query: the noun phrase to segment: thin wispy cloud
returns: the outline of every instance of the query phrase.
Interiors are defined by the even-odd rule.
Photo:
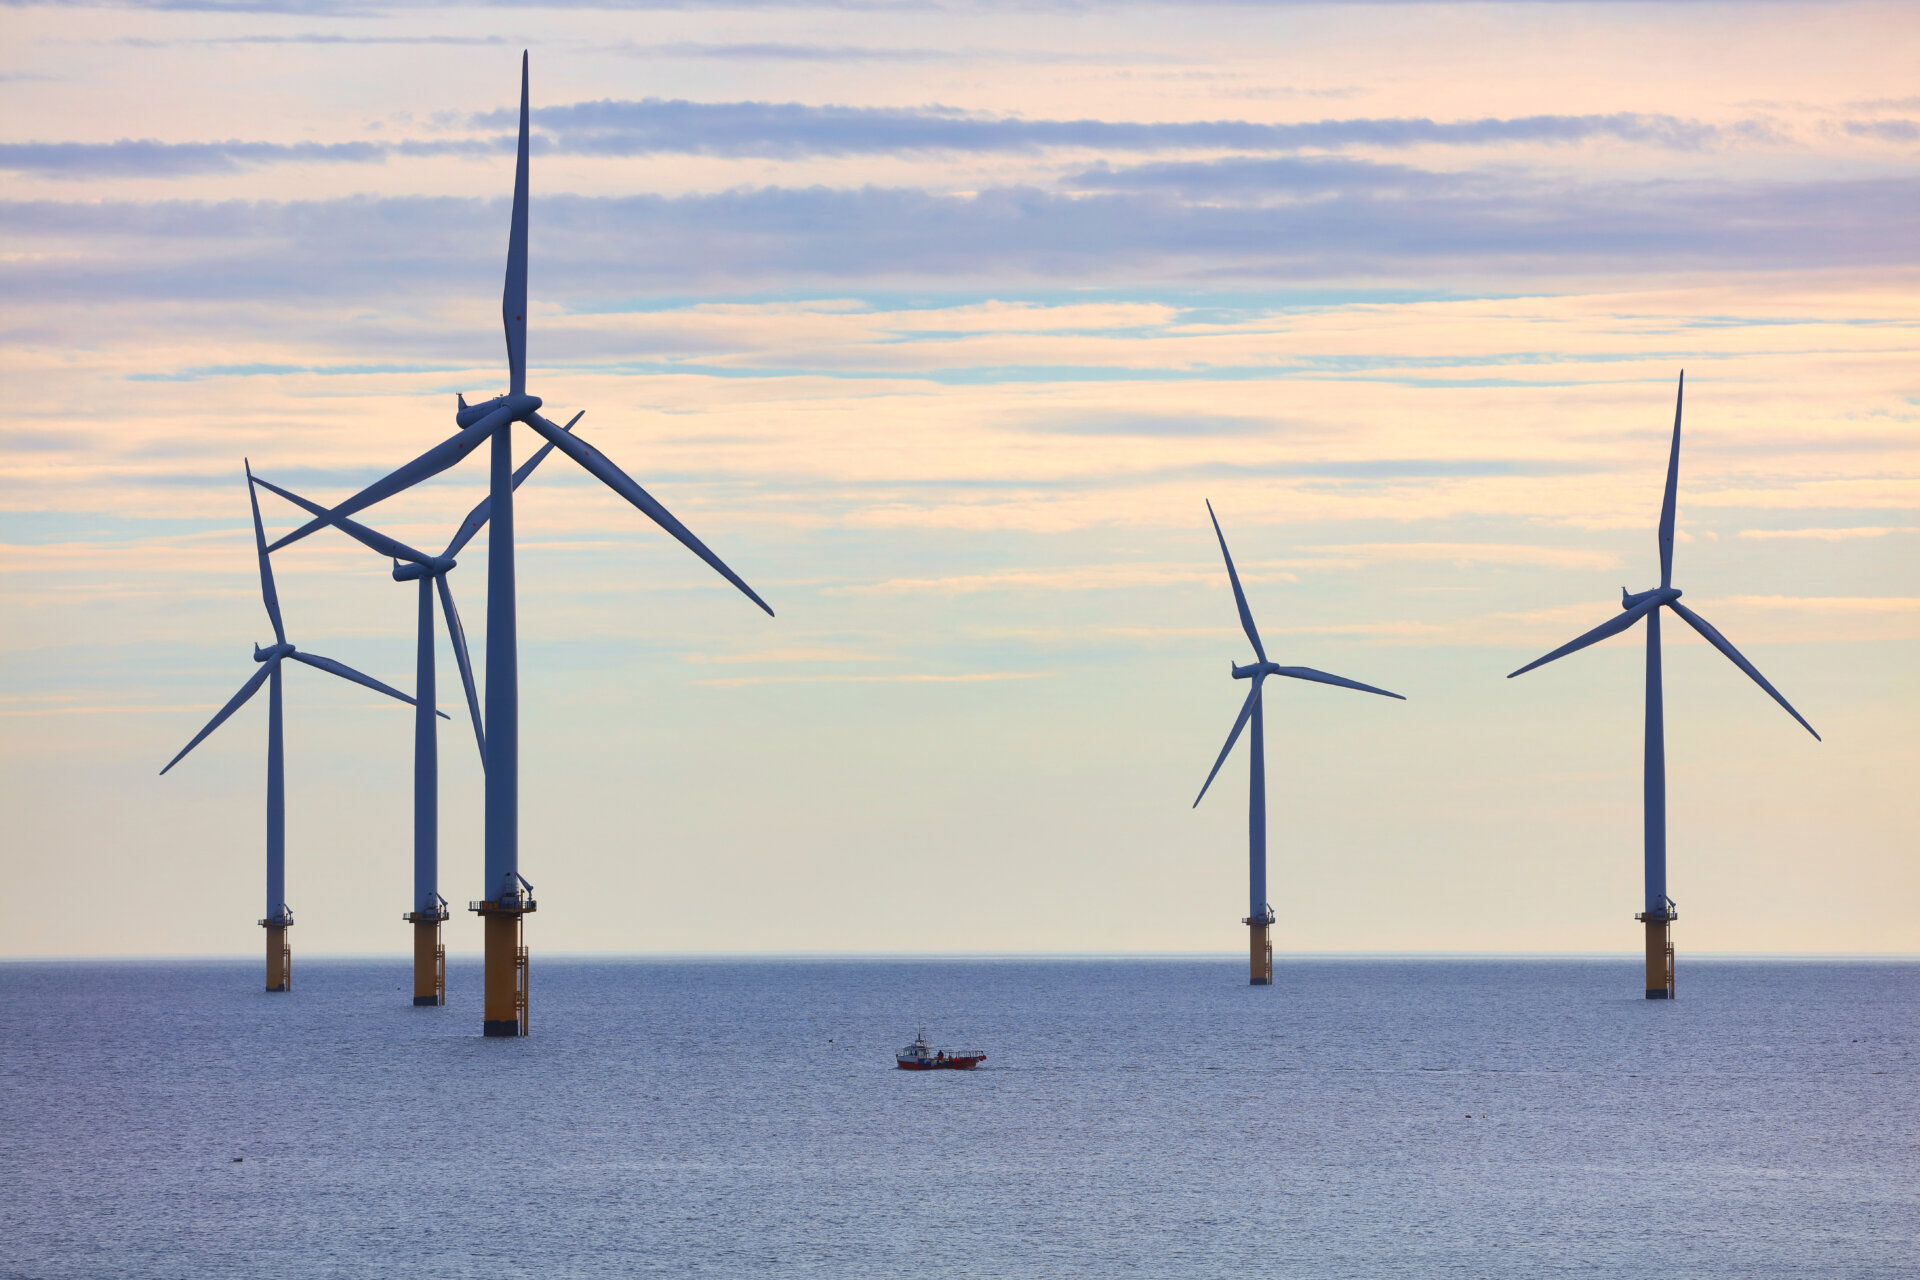
[[[1807,540],[1831,542],[1881,538],[1897,534],[1920,533],[1920,526],[1861,526],[1857,527],[1783,529],[1769,530],[1750,529],[1740,531],[1737,536],[1744,539],[1763,540]]]
[[[711,42],[682,41],[620,45],[616,50],[636,57],[815,63],[1018,63],[1107,66],[1165,65],[1195,61],[1166,51],[1060,49],[964,46],[880,46],[771,41]],[[1279,94],[1333,98],[1351,96],[1353,89],[1300,90],[1280,89]]]
[[[1570,145],[1602,138],[1682,152],[1710,147],[1722,137],[1718,127],[1668,116],[1627,113],[1440,122],[1419,118],[1331,120],[1299,124],[1269,124],[1249,121],[1157,122],[1038,120],[986,116],[944,108],[897,109],[752,102],[716,103],[652,99],[579,103],[536,110],[539,153],[621,158],[674,154],[788,159],[873,154],[1033,154],[1060,149],[1136,152],[1223,148],[1252,153],[1431,146],[1478,148],[1523,144]],[[288,143],[238,139],[197,142],[127,139],[104,143],[25,141],[0,145],[0,169],[57,177],[186,177],[280,164],[382,163],[390,159],[493,155],[512,150],[510,134],[488,136]],[[1318,190],[1388,187],[1426,190],[1449,180],[1421,170],[1356,162],[1293,160],[1086,171],[1071,185],[1098,189],[1276,187]],[[361,37],[263,36],[233,38],[257,43],[361,42]],[[489,111],[471,122],[481,129],[509,129],[512,113]],[[1888,136],[1907,122],[1874,122]],[[430,38],[384,37],[393,43],[438,42]]]
[[[1046,672],[972,672],[956,674],[903,674],[881,675],[833,674],[773,674],[709,679],[694,681],[696,685],[719,687],[737,687],[771,684],[972,684],[1038,679],[1046,677]]]
[[[1841,127],[1850,136],[1871,138],[1882,141],[1899,143],[1920,141],[1920,122],[1907,119],[1876,119],[1872,120],[1851,120],[1843,122]]]
[[[1396,193],[1344,192],[1310,201],[1249,204],[1188,202],[1149,191],[1076,196],[1032,187],[998,187],[959,195],[906,187],[744,189],[682,196],[547,196],[534,232],[545,288],[585,299],[618,282],[620,292],[758,287],[766,280],[988,281],[1354,279],[1412,270],[1470,270],[1488,279],[1553,274],[1906,265],[1920,236],[1920,176],[1857,180],[1537,184],[1417,198]],[[503,217],[499,201],[402,197],[288,202],[17,201],[0,203],[0,228],[15,242],[0,265],[0,285],[46,298],[400,296],[427,285],[470,287],[477,264],[496,257]]]
[[[725,43],[682,42],[624,45],[618,51],[642,58],[678,58],[738,61],[784,61],[810,63],[898,62],[910,63],[954,61],[971,55],[955,49],[858,46],[772,41]]]
[[[1286,429],[1283,425],[1269,420],[1198,412],[1189,414],[1127,413],[1097,413],[1085,411],[1067,411],[1025,419],[1010,425],[1013,429],[1037,433],[1076,436],[1110,436],[1176,440],[1180,439],[1269,435]]]
[[[1454,191],[1488,179],[1472,172],[1438,172],[1401,165],[1333,157],[1289,157],[1153,163],[1116,169],[1104,163],[1065,178],[1064,185],[1071,189],[1098,191],[1156,191],[1187,199],[1260,198],[1278,195],[1309,197],[1350,193],[1415,195]]]
[[[87,45],[155,50],[260,46],[316,46],[320,47],[391,46],[445,46],[468,47],[506,46],[525,43],[504,37],[443,34],[425,35],[395,35],[308,32],[304,33],[260,34],[166,38],[143,36],[121,36],[83,41]]]
[[[760,102],[705,103],[680,100],[648,99],[583,102],[535,109],[533,120],[554,137],[556,149],[576,154],[623,155],[686,153],[731,156],[785,156],[928,152],[1031,152],[1067,148],[1118,151],[1157,151],[1198,148],[1275,151],[1362,146],[1401,149],[1419,146],[1485,147],[1512,144],[1572,144],[1603,138],[1674,150],[1699,150],[1714,144],[1722,134],[1715,125],[1656,114],[1555,115],[1451,121],[1416,118],[1353,119],[1281,124],[1236,120],[1185,122],[1134,122],[1091,119],[1057,120],[999,117],[939,107],[905,109]],[[514,114],[501,109],[474,117],[477,127],[504,128]]]
[[[1090,565],[1053,569],[1012,569],[924,578],[896,578],[868,584],[858,584],[829,589],[828,594],[861,595],[929,594],[958,595],[1007,591],[1106,591],[1212,583],[1218,572],[1210,566],[1132,563]],[[1245,581],[1296,581],[1295,574],[1267,570],[1261,563],[1248,562],[1239,566]]]
[[[751,665],[763,664],[770,665],[796,663],[858,663],[896,661],[892,656],[863,651],[826,648],[777,648],[748,653],[724,654],[688,654],[684,660],[697,664]]]
[[[1867,111],[1910,110],[1920,111],[1920,95],[1895,98],[1882,98],[1851,101],[1845,105],[1850,109]]]
[[[0,143],[0,169],[55,178],[183,178],[235,172],[278,164],[378,164],[397,156],[416,157],[493,155],[509,148],[507,140],[469,139],[277,143],[234,140],[198,143],[170,143],[154,139],[128,140],[105,143]]]

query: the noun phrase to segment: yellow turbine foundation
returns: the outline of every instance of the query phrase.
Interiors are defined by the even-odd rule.
[[[416,914],[410,916],[414,929],[413,1002],[414,1006],[438,1006],[445,1004],[445,949],[441,942],[441,923],[438,918]]]
[[[485,932],[484,995],[483,1032],[490,1037],[528,1035],[528,1004],[527,997],[528,953],[524,943],[524,911],[481,910]]]
[[[1250,985],[1271,985],[1273,980],[1272,948],[1269,933],[1270,925],[1267,921],[1249,920],[1250,934]]]
[[[265,927],[266,943],[266,991],[275,993],[290,991],[291,962],[291,952],[288,932],[289,926],[269,923]]]
[[[1670,999],[1674,997],[1674,956],[1671,938],[1671,926],[1673,917],[1642,914],[1638,918],[1645,923],[1645,948],[1646,974],[1645,995],[1647,999]]]

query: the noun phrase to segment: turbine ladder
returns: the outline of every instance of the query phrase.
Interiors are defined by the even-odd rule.
[[[516,992],[515,1006],[519,1027],[519,1034],[524,1037],[529,1034],[530,1015],[529,1007],[530,963],[528,947],[524,944],[524,916],[519,916],[519,938],[516,948],[515,962]]]

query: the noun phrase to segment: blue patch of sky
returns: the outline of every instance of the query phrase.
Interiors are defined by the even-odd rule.
[[[308,375],[321,376],[359,376],[455,372],[472,368],[471,364],[441,362],[430,364],[363,364],[328,366],[258,363],[254,364],[193,366],[170,372],[143,372],[126,375],[125,380],[135,382],[185,382],[227,377]]]
[[[1648,317],[1627,314],[1615,315],[1614,319],[1626,321],[1663,320],[1672,330],[1777,327],[1795,327],[1836,325],[1858,327],[1911,327],[1915,322],[1910,318],[1884,317],[1833,317],[1814,315],[1786,317],[1707,316],[1676,320],[1665,317]]]
[[[107,513],[48,511],[0,511],[0,541],[15,545],[45,545],[72,542],[132,541],[178,535],[240,529],[248,526],[244,508],[239,508],[232,518],[205,518],[123,517]],[[230,476],[221,481],[239,487]]]

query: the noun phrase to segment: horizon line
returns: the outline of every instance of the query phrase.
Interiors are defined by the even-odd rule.
[[[984,951],[553,951],[542,953],[546,960],[579,961],[633,960],[646,962],[903,961],[1214,961],[1244,960],[1243,951],[1050,951],[1028,950]],[[1642,958],[1641,951],[1511,951],[1375,950],[1276,952],[1274,957],[1300,961],[1411,960],[1545,960],[1634,961]],[[235,952],[102,954],[90,953],[0,956],[0,965],[45,963],[250,962],[259,959],[252,951]],[[1832,952],[1750,951],[1689,951],[1689,960],[1720,961],[1863,961],[1920,962],[1920,952],[1900,951]],[[408,963],[412,953],[405,951],[342,951],[305,953],[308,961]],[[449,961],[480,962],[484,953],[479,949],[447,952]]]

